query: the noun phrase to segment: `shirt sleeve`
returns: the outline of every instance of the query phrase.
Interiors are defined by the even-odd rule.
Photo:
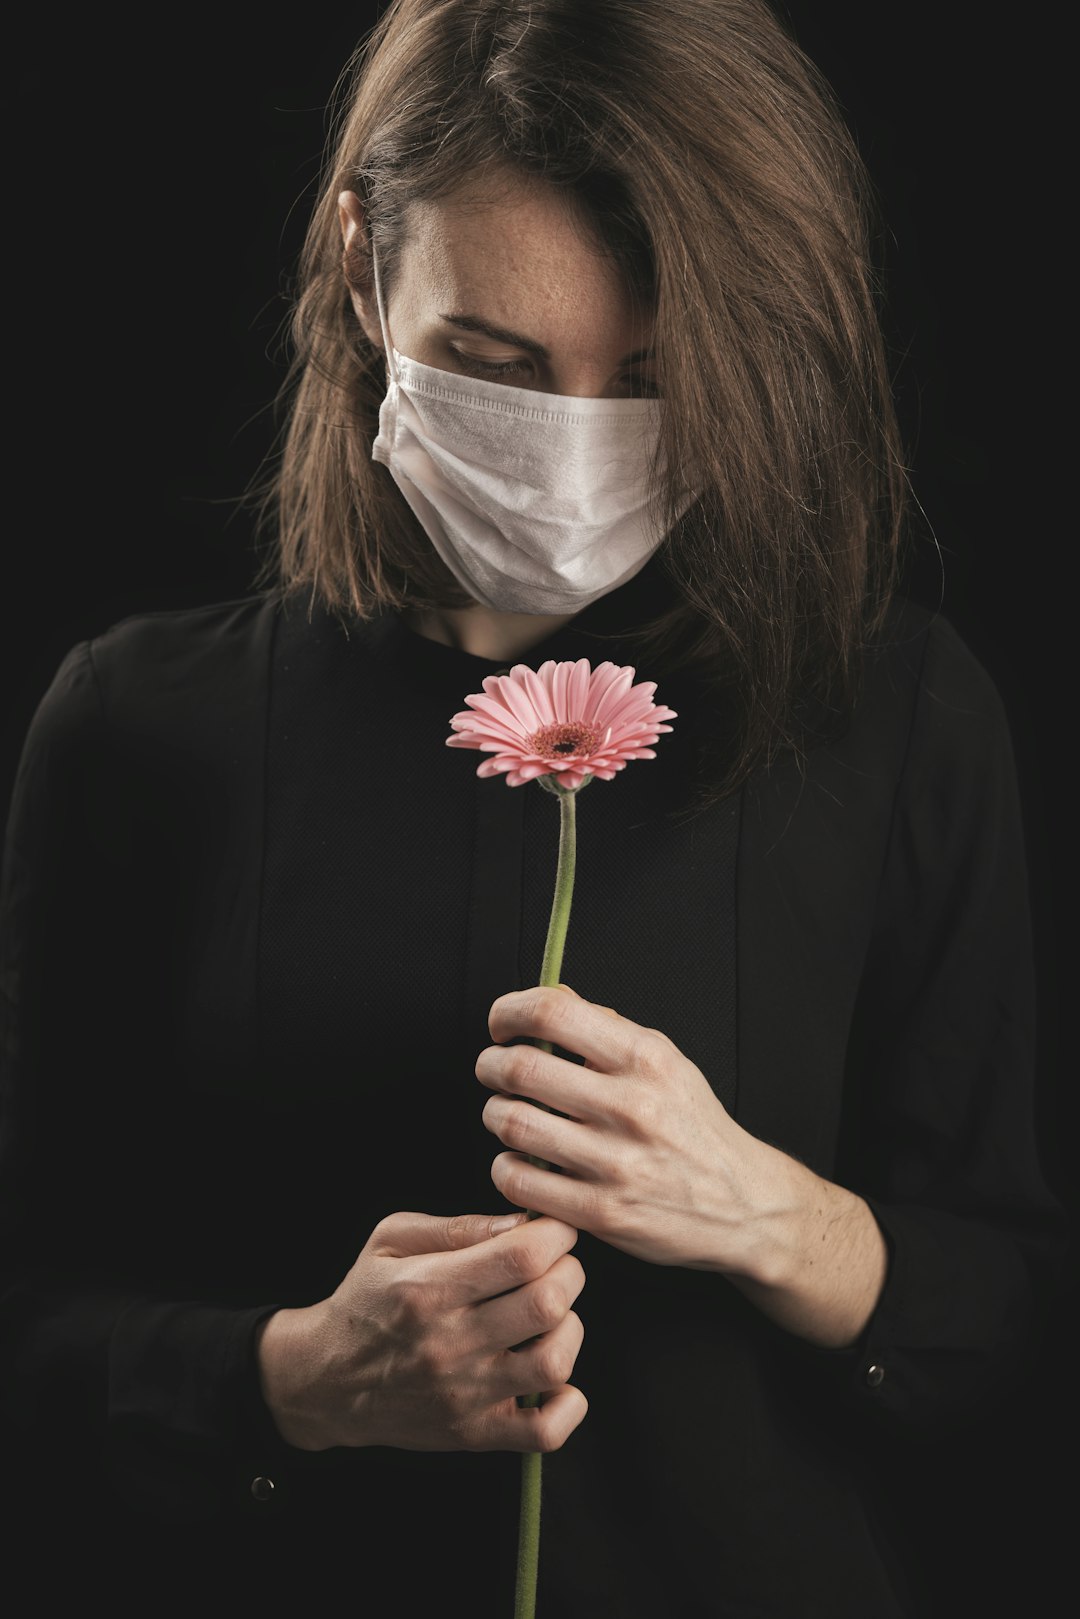
[[[19,762],[6,829],[0,897],[0,1412],[30,1489],[35,1475],[91,1457],[122,1498],[169,1519],[216,1514],[251,1484],[242,1463],[248,1452],[266,1455],[272,1424],[258,1397],[251,1347],[254,1328],[276,1305],[166,1296],[148,1290],[146,1257],[139,1254],[138,1172],[132,1192],[131,1140],[118,1113],[116,1075],[140,1051],[147,1084],[155,1079],[152,1031],[138,1032],[139,992],[126,954],[118,954],[111,913],[127,915],[125,894],[147,875],[131,867],[131,818],[141,811],[117,788],[90,642],[82,641],[66,655],[33,716]],[[131,961],[154,954],[153,938],[131,940]],[[114,1035],[120,1026],[136,1030],[122,1053]]]
[[[1041,1173],[1036,1130],[1036,987],[1021,802],[1007,717],[994,684],[950,626],[939,619],[929,631],[904,765],[896,795],[876,920],[853,1021],[846,1077],[847,1121],[837,1179],[865,1197],[887,1240],[890,1267],[881,1299],[858,1344],[832,1357],[850,1398],[907,1431],[930,1430],[964,1419],[1030,1369],[1042,1317],[1055,1290],[1065,1245],[1062,1211]]]

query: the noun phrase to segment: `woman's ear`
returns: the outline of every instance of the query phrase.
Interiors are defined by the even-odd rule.
[[[367,262],[367,232],[363,204],[355,192],[345,190],[340,193],[338,199],[338,210],[343,242],[343,269],[355,313],[368,339],[379,349],[384,347],[373,286],[366,273]]]

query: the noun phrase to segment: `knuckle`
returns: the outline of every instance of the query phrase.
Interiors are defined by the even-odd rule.
[[[425,1322],[428,1311],[428,1289],[418,1276],[406,1274],[397,1276],[392,1284],[391,1293],[395,1317],[404,1327],[415,1331]]]
[[[611,1186],[590,1185],[582,1191],[582,1222],[591,1234],[602,1241],[618,1245],[624,1235],[625,1213],[625,1196],[621,1183],[616,1179]]]
[[[509,1104],[502,1131],[503,1136],[510,1138],[525,1151],[529,1151],[529,1145],[535,1137],[538,1120],[538,1110],[528,1102],[513,1102]]]
[[[525,1239],[519,1246],[522,1258],[523,1272],[530,1280],[542,1277],[550,1267],[551,1261],[549,1240],[543,1231],[538,1232],[534,1231],[534,1222],[530,1222],[529,1226],[525,1228],[527,1234]]]
[[[506,1073],[514,1089],[528,1090],[534,1083],[538,1077],[543,1055],[535,1045],[519,1044],[507,1048]]]
[[[644,1037],[637,1042],[635,1053],[635,1069],[652,1080],[661,1080],[669,1069],[672,1046],[663,1036],[656,1038],[660,1031],[647,1030]]]
[[[553,1389],[567,1383],[573,1371],[584,1337],[584,1329],[579,1320],[566,1318],[543,1342],[537,1344],[536,1374],[543,1387]]]
[[[580,1206],[579,1225],[594,1236],[602,1234],[606,1230],[609,1215],[608,1198],[603,1187],[599,1183],[582,1181],[577,1189]]]
[[[586,1275],[582,1262],[574,1255],[567,1253],[560,1262],[562,1266],[565,1284],[569,1290],[569,1298],[576,1298],[584,1288],[586,1281]]]
[[[516,1008],[515,1026],[519,1029],[531,1034],[546,1026],[556,1011],[556,1007],[564,1004],[565,998],[561,992],[548,986],[535,986],[522,994]]]
[[[534,1319],[539,1325],[546,1328],[561,1321],[567,1312],[567,1303],[561,1287],[548,1276],[534,1284],[530,1301],[532,1308]]]
[[[546,1343],[538,1347],[536,1362],[536,1373],[544,1388],[554,1388],[566,1381],[573,1366],[573,1358],[564,1345],[557,1343]]]
[[[495,1161],[493,1168],[493,1178],[499,1190],[508,1201],[522,1208],[528,1207],[528,1199],[526,1187],[526,1172],[529,1167],[527,1161],[516,1158],[510,1154],[501,1154]],[[516,1246],[511,1252],[518,1254]],[[537,1274],[533,1271],[525,1275]]]
[[[472,1233],[472,1222],[468,1216],[458,1214],[447,1217],[445,1223],[445,1234],[448,1247],[456,1249],[467,1245]]]
[[[538,1262],[538,1245],[535,1239],[529,1240],[524,1238],[512,1244],[507,1244],[502,1259],[509,1279],[515,1285],[534,1279],[538,1272],[542,1267]]]
[[[658,1099],[654,1091],[645,1086],[633,1086],[627,1091],[623,1101],[623,1112],[628,1123],[636,1133],[643,1136],[653,1134],[659,1119],[659,1108]]]
[[[529,992],[525,1005],[529,1016],[537,1020],[545,1020],[566,1006],[565,994],[555,986],[536,986]]]

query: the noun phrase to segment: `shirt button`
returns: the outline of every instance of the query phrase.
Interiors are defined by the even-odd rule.
[[[872,1364],[867,1370],[865,1374],[866,1385],[872,1388],[876,1388],[880,1386],[884,1380],[885,1374],[885,1370],[883,1366],[876,1364]]]
[[[274,1490],[274,1484],[272,1480],[260,1475],[253,1480],[250,1487],[252,1496],[258,1501],[266,1501],[270,1499]]]

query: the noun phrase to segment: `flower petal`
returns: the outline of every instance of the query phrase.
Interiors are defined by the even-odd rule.
[[[541,722],[527,685],[518,675],[520,670],[527,674],[532,673],[522,665],[517,665],[512,673],[515,678],[503,677],[501,687],[501,696],[507,708],[511,711],[523,734],[528,734],[536,730]]]
[[[591,712],[590,691],[591,673],[589,661],[583,658],[577,661],[572,665],[567,693],[568,709],[567,718],[584,721]]]
[[[539,725],[547,725],[555,722],[555,715],[548,684],[536,670],[525,669],[523,680],[530,700],[537,714]],[[553,668],[553,661],[549,659],[549,664]]]
[[[634,670],[628,666],[617,671],[616,676],[609,682],[593,712],[593,716],[596,722],[602,725],[615,723],[624,706],[624,700],[633,680]]]

